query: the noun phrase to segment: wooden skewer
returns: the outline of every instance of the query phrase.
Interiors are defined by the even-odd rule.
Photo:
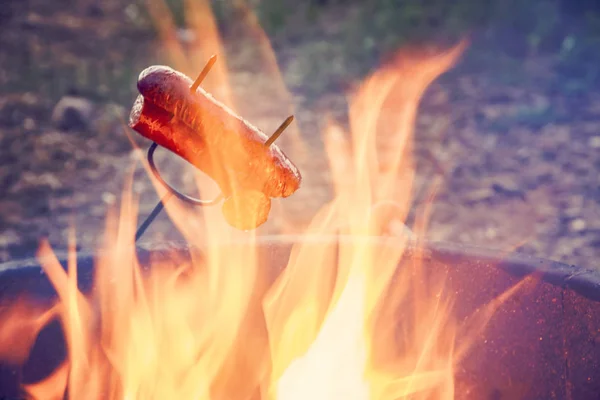
[[[205,66],[189,89],[194,94],[198,88],[209,72],[212,67],[215,63],[217,59],[217,55],[212,55],[207,62]],[[267,140],[264,145],[266,147],[270,147],[290,124],[294,119],[293,115],[287,118],[279,127]]]
[[[264,145],[266,146],[264,147],[270,147],[275,141],[292,122],[294,120],[294,116],[292,115],[287,118],[267,140]]]
[[[215,63],[217,59],[217,55],[212,55],[207,62],[205,66],[196,79],[192,85],[191,84],[190,91],[194,94],[198,88],[209,72],[212,67]]]

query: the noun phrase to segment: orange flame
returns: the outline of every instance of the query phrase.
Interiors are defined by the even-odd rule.
[[[55,309],[51,307],[48,311],[26,298],[17,299],[11,306],[0,308],[0,320],[2,323],[0,326],[0,359],[9,363],[20,364],[26,361],[37,336],[42,328],[55,316]]]
[[[68,345],[68,358],[49,378],[25,388],[31,399],[60,399],[68,391],[69,398],[102,399],[323,399],[390,400],[408,396],[417,399],[454,399],[454,368],[469,346],[457,348],[458,325],[453,317],[453,299],[444,289],[445,273],[424,270],[422,253],[417,249],[411,257],[404,257],[409,242],[424,234],[429,208],[422,214],[412,232],[407,228],[390,235],[391,225],[402,226],[410,207],[414,170],[411,159],[413,131],[419,100],[430,83],[454,64],[466,45],[461,43],[448,51],[434,54],[405,51],[364,81],[350,103],[350,133],[332,121],[323,134],[334,184],[335,198],[320,210],[294,246],[286,268],[271,285],[268,269],[258,261],[257,238],[254,233],[241,233],[226,226],[218,210],[191,211],[174,199],[165,206],[170,217],[191,246],[190,258],[175,253],[153,258],[148,269],[141,269],[133,243],[137,209],[130,190],[125,190],[120,216],[109,214],[105,244],[96,261],[95,289],[85,297],[78,289],[74,234],[70,241],[67,273],[45,241],[39,248],[40,263],[60,296],[57,305],[45,314],[23,303],[0,317],[0,358],[23,363],[39,330],[56,312],[63,325]],[[163,41],[175,66],[191,74],[212,52],[220,52],[222,45],[207,1],[188,1],[188,22],[203,39],[190,58],[173,36],[173,22],[166,17],[164,2],[148,2]],[[251,16],[245,18],[258,39],[281,96],[289,99],[265,36]],[[502,298],[475,316],[468,330],[482,330]],[[225,91],[221,97],[232,106],[224,60],[212,80]],[[23,337],[23,342],[10,352],[15,334]],[[153,181],[160,195],[165,193],[161,185]]]

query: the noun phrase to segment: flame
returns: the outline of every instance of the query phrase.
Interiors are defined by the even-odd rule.
[[[450,322],[451,301],[436,296],[432,302],[419,286],[426,278],[419,263],[403,266],[400,273],[396,274],[407,244],[408,236],[388,237],[384,249],[374,246],[369,237],[385,235],[390,220],[404,221],[409,206],[413,172],[410,162],[403,155],[408,153],[418,102],[428,84],[452,64],[464,47],[463,43],[445,53],[420,59],[415,55],[400,54],[395,61],[366,80],[356,94],[350,106],[350,140],[340,126],[331,124],[324,135],[336,191],[335,199],[313,222],[307,235],[340,234],[362,239],[335,248],[325,244],[301,248],[291,258],[287,268],[265,300],[265,312],[270,334],[273,363],[271,395],[275,399],[394,399],[411,394],[419,394],[426,398],[453,398],[453,355],[454,327]],[[414,306],[414,313],[406,320],[403,354],[386,369],[376,368],[374,344],[394,329],[395,317],[384,320],[376,318],[387,308],[388,312]],[[337,274],[332,285],[323,278],[323,271],[328,271],[337,257]],[[383,159],[378,148],[383,142],[394,149],[396,158]],[[385,346],[391,346],[394,342],[389,336]],[[417,226],[415,232],[418,236],[424,228]],[[400,80],[408,76],[411,81],[407,84]],[[443,281],[436,290],[443,291]],[[392,281],[394,290],[388,292]]]
[[[0,359],[12,364],[21,364],[26,361],[37,336],[42,328],[56,315],[54,307],[46,310],[41,306],[26,298],[20,298],[11,305],[0,308],[0,319],[3,323],[0,326]]]
[[[419,100],[430,83],[453,65],[466,46],[463,41],[446,52],[405,51],[365,80],[350,101],[349,132],[332,120],[325,129],[324,140],[334,184],[335,198],[318,212],[292,249],[287,266],[273,282],[267,265],[259,263],[256,233],[241,233],[226,226],[218,210],[190,210],[174,199],[165,205],[170,218],[191,245],[189,258],[173,251],[152,258],[143,269],[133,246],[137,209],[128,180],[118,216],[113,210],[108,216],[104,243],[96,258],[94,291],[83,293],[77,287],[75,235],[71,232],[67,271],[63,269],[47,242],[41,244],[38,254],[41,265],[58,293],[58,302],[46,311],[21,302],[0,317],[0,358],[22,364],[39,330],[56,314],[61,321],[68,346],[66,361],[45,380],[24,387],[31,399],[75,398],[80,399],[303,399],[390,400],[409,396],[416,399],[453,399],[455,395],[455,368],[470,346],[457,347],[457,337],[469,338],[483,329],[497,307],[517,286],[474,316],[464,333],[453,316],[453,297],[445,291],[445,273],[426,270],[420,249],[412,247],[412,257],[405,257],[407,249],[424,234],[430,209],[426,208],[411,231],[391,229],[404,223],[410,206],[414,171],[411,158],[413,132]],[[161,1],[148,2],[164,44],[175,66],[190,74],[199,69],[197,63],[223,48],[207,1],[189,2],[188,24],[199,32],[202,26],[202,41],[189,57],[174,36],[174,25]],[[278,98],[289,98],[268,42],[247,7],[245,18],[258,43],[269,73],[275,76]],[[224,61],[212,78],[230,106],[234,101]],[[160,196],[165,194],[161,185],[153,181]],[[15,336],[23,341],[12,351]]]

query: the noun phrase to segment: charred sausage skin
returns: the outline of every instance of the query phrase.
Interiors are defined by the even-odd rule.
[[[264,144],[269,137],[200,88],[194,93],[189,91],[193,81],[183,74],[165,66],[152,66],[141,72],[137,85],[140,93],[131,112],[129,125],[136,131],[179,155],[212,177],[227,197],[239,192],[258,191],[269,197],[288,197],[300,187],[301,176],[297,168],[275,144],[267,148]]]

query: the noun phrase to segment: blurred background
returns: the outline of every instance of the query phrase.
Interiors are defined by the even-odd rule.
[[[325,120],[332,116],[343,121],[347,114],[347,94],[399,47],[432,44],[448,46],[467,36],[471,44],[456,67],[430,86],[421,104],[415,136],[416,185],[414,212],[423,204],[428,181],[442,179],[434,202],[428,238],[503,249],[523,243],[522,252],[584,266],[600,267],[600,71],[600,3],[593,0],[315,0],[257,0],[251,1],[153,0],[4,0],[0,9],[0,261],[33,255],[41,237],[49,237],[52,246],[64,247],[68,225],[75,223],[80,247],[93,247],[104,227],[105,214],[118,200],[136,158],[124,124],[137,93],[135,84],[140,71],[151,64],[170,64],[194,76],[214,49],[221,52],[218,65],[226,66],[226,76],[236,100],[236,111],[266,132],[273,131],[292,109],[311,157],[299,163],[305,179],[302,191],[283,202],[299,231],[332,195],[320,134]],[[182,188],[193,188],[193,170],[163,150],[158,164]],[[140,217],[147,215],[158,200],[144,171],[135,171],[134,189],[140,200]],[[155,242],[178,238],[166,215],[161,215],[144,238]],[[275,219],[259,229],[261,233],[274,233],[281,228]],[[294,142],[284,136],[278,142],[287,153],[293,153]],[[223,75],[218,70],[207,77],[207,86]],[[144,150],[150,143],[128,131]],[[211,36],[218,29],[220,41]]]

